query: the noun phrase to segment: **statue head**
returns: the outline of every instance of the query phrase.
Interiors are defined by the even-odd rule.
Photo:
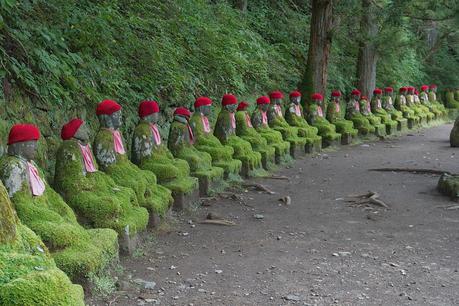
[[[178,107],[174,112],[174,120],[180,122],[184,124],[188,124],[188,122],[191,116],[191,113],[187,108],[183,107]]]
[[[98,104],[96,111],[101,127],[113,129],[117,130],[121,127],[122,123],[122,107],[116,102],[112,100],[104,100]]]
[[[381,98],[382,92],[383,91],[379,88],[375,88],[373,92],[374,96],[377,98]]]
[[[156,101],[150,100],[152,101],[143,101],[139,104],[138,113],[140,119],[145,121],[149,123],[155,124],[158,123],[159,119],[160,119],[160,115],[159,111],[160,111],[158,103]]]
[[[73,138],[84,144],[88,144],[90,137],[90,132],[89,128],[83,120],[76,118],[70,121],[62,127],[61,134],[61,138],[65,141]]]
[[[209,116],[211,113],[211,107],[212,103],[213,103],[211,99],[207,97],[201,96],[196,99],[194,105],[195,111],[205,116]]]
[[[427,93],[429,89],[429,86],[427,85],[422,85],[420,89],[421,89],[421,92],[426,92]]]
[[[292,91],[289,95],[290,102],[296,105],[299,105],[301,101],[301,93],[298,91]]]
[[[241,101],[238,105],[236,111],[246,111],[246,110],[249,105],[249,103],[244,101]]]
[[[415,92],[415,88],[413,86],[409,86],[407,89],[409,90],[407,90],[409,95],[413,95]]]
[[[393,94],[393,88],[391,87],[386,87],[384,90],[385,95],[388,96],[392,96]]]
[[[407,87],[402,87],[399,89],[399,93],[402,95],[406,95],[407,93]]]
[[[258,109],[264,112],[266,112],[268,110],[270,103],[270,98],[267,96],[262,96],[257,99],[257,105]]]
[[[280,91],[274,91],[269,94],[269,98],[271,99],[271,103],[274,105],[280,105],[282,104],[282,100],[284,96],[282,92]]]
[[[320,105],[323,99],[323,96],[319,93],[315,93],[311,95],[312,104],[313,103],[317,105]]]
[[[35,159],[37,151],[38,145],[38,141],[40,137],[40,133],[38,128],[34,125],[30,124],[17,124],[12,127],[9,134],[8,141],[8,155],[20,157],[30,161]]]
[[[237,99],[234,95],[230,94],[225,94],[222,99],[222,107],[226,110],[231,113],[235,113],[238,105]]]
[[[358,89],[354,89],[353,91],[352,89],[351,95],[352,99],[356,101],[359,101],[361,94],[361,93]]]
[[[335,103],[339,103],[340,102],[341,92],[338,90],[334,90],[331,94],[331,98]]]
[[[437,85],[433,84],[432,83],[429,87],[430,90],[435,93],[437,92]]]

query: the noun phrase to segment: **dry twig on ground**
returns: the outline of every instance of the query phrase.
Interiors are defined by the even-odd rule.
[[[419,168],[421,169],[411,168],[375,168],[373,169],[368,169],[369,171],[388,172],[405,172],[417,174],[433,174],[437,175],[448,174],[452,174],[448,171],[432,169],[425,169]]]
[[[383,207],[387,209],[391,208],[383,201],[379,199],[379,195],[380,196],[377,192],[370,191],[366,193],[358,195],[350,195],[344,200],[347,202],[354,203],[358,205],[368,204],[372,204]]]
[[[243,186],[246,187],[251,187],[256,189],[257,190],[265,192],[272,195],[276,193],[265,186],[261,184],[253,183],[243,183]]]

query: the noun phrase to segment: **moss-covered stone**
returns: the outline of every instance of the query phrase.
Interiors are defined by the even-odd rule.
[[[241,172],[242,162],[235,155],[234,148],[230,145],[221,143],[219,139],[213,135],[211,127],[209,131],[205,131],[202,119],[202,115],[198,112],[194,112],[190,119],[190,124],[193,130],[194,136],[194,145],[197,150],[206,152],[212,156],[212,165],[219,167],[224,169],[226,177],[231,177],[237,175]]]
[[[414,121],[417,125],[420,121],[420,117],[416,115],[414,110],[410,108],[407,104],[407,100],[404,94],[398,94],[396,98],[394,103],[394,107],[399,111],[403,112],[403,117],[409,120],[410,121]]]
[[[71,139],[63,142],[57,153],[54,185],[56,189],[73,209],[84,223],[88,226],[96,228],[110,228],[115,230],[120,235],[124,234],[127,226],[129,229],[129,233],[133,235],[145,229],[148,219],[148,215],[145,208],[139,207],[138,201],[134,191],[130,188],[124,187],[116,184],[111,177],[105,173],[100,171],[92,172],[86,172],[83,162],[83,158],[77,139]]]
[[[458,109],[459,107],[459,101],[456,100],[454,94],[454,92],[450,90],[447,90],[445,94],[446,100],[446,107],[449,108],[454,109]]]
[[[386,126],[386,130],[389,134],[396,131],[398,125],[397,121],[393,120],[391,116],[382,106],[382,101],[380,97],[381,96],[375,95],[374,96],[371,102],[371,111],[375,116],[380,118],[381,119],[381,123],[385,125]]]
[[[253,127],[251,123],[251,119],[249,114],[245,111],[240,110],[235,114],[236,124],[236,135],[249,142],[251,145],[254,151],[259,152],[261,155],[263,160],[267,162],[265,169],[269,170],[273,168],[272,162],[275,161],[275,147],[269,146],[267,140],[260,135]]]
[[[236,135],[236,125],[237,125],[234,113],[230,113],[227,109],[223,108],[218,115],[214,132],[215,137],[224,145],[231,146],[234,150],[234,157],[240,160],[249,173],[245,173],[250,176],[255,175],[260,175],[262,168],[261,153],[254,151],[250,143],[242,138]],[[232,126],[233,122],[235,126]]]
[[[224,175],[224,169],[219,167],[212,166],[212,158],[210,154],[206,152],[202,152],[196,149],[193,145],[194,138],[191,137],[189,129],[192,129],[187,124],[174,120],[171,124],[168,139],[168,147],[172,154],[177,158],[182,159],[187,161],[190,167],[191,175],[198,178],[200,181],[205,181],[209,182],[222,180]]]
[[[309,104],[309,109],[308,120],[310,124],[318,128],[318,132],[322,139],[328,142],[339,143],[341,139],[341,134],[336,132],[336,127],[327,120],[325,116],[327,114],[323,110],[321,106],[315,103]]]
[[[157,184],[155,173],[147,170],[143,170],[139,168],[129,160],[126,154],[120,154],[115,152],[113,135],[109,129],[101,128],[97,134],[94,142],[93,149],[95,153],[96,160],[101,170],[108,174],[118,185],[133,189],[137,197],[138,202],[141,207],[145,207],[150,212],[163,216],[169,209],[173,201],[171,191],[164,187]],[[148,214],[144,212],[142,219],[147,218]]]
[[[459,147],[459,117],[457,117],[454,123],[454,125],[450,133],[450,143],[451,147]]]
[[[354,125],[354,127],[358,130],[361,135],[367,135],[371,134],[375,132],[375,128],[374,126],[370,124],[369,120],[360,112],[360,104],[358,100],[351,99],[348,103],[346,109],[346,113],[345,118],[352,121]]]
[[[158,144],[155,143],[152,131],[148,122],[141,120],[134,130],[132,149],[133,150],[132,157],[133,162],[138,165],[141,169],[152,171],[156,176],[159,183],[174,192],[187,194],[191,193],[198,188],[198,179],[194,177],[190,176],[190,167],[186,161],[181,159],[175,158],[164,143]]]
[[[276,159],[276,163],[288,163],[292,161],[290,154],[290,142],[284,140],[282,135],[280,132],[270,128],[268,124],[267,113],[257,108],[252,114],[251,118],[253,126],[256,130],[262,137],[266,139],[267,143],[275,148]]]
[[[86,230],[79,224],[73,211],[55,191],[46,183],[46,188],[44,194],[40,196],[32,196],[27,178],[25,161],[16,157],[7,155],[0,160],[0,176],[7,188],[20,220],[39,235],[50,251],[57,265],[61,269],[73,280],[81,279],[91,273],[97,273],[102,270],[111,262],[117,258],[118,252],[117,233],[110,229],[96,229]]]
[[[430,101],[428,93],[424,91],[422,91],[419,95],[420,103],[425,107],[432,113],[434,114],[434,118],[438,120],[445,120],[448,113],[444,106],[438,103],[432,102]]]
[[[316,152],[321,150],[322,144],[322,136],[318,135],[318,128],[314,126],[309,125],[304,116],[303,109],[301,105],[297,105],[294,103],[290,103],[286,112],[285,113],[285,119],[288,124],[294,127],[298,128],[298,135],[301,137],[306,139],[306,144],[315,147]]]
[[[290,147],[300,147],[304,148],[307,142],[307,139],[298,135],[299,132],[297,127],[291,126],[288,124],[283,115],[283,111],[281,106],[276,104],[271,104],[268,111],[268,123],[270,128],[281,133],[284,140],[290,143]]]
[[[337,132],[341,134],[348,134],[354,138],[358,135],[358,130],[354,128],[354,123],[350,120],[343,119],[345,114],[343,113],[341,104],[337,101],[330,100],[327,109],[326,118],[329,122],[335,126]]]
[[[440,178],[437,187],[438,191],[445,195],[449,196],[453,199],[458,199],[459,197],[459,175],[457,175],[443,174]]]
[[[401,132],[405,131],[408,127],[408,119],[404,118],[402,112],[397,110],[394,106],[393,101],[391,94],[392,93],[386,93],[386,94],[382,99],[383,108],[391,117],[391,119],[396,121],[397,123],[397,130]]]
[[[68,277],[62,271],[57,268],[46,247],[37,235],[19,221],[16,216],[5,188],[0,181],[0,305],[5,306],[43,306],[54,305],[65,306],[69,305],[76,306],[84,306],[83,290],[81,286],[72,284]]]
[[[427,112],[418,104],[416,104],[414,94],[410,94],[406,95],[406,105],[411,108],[414,112],[415,116],[419,117],[419,123],[423,124],[427,123],[431,113],[427,110]],[[433,118],[433,113],[432,116]]]

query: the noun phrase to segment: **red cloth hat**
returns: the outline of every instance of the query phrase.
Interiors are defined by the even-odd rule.
[[[241,102],[240,102],[237,108],[237,111],[242,111],[246,109],[249,105],[247,102],[243,101]]]
[[[378,94],[382,94],[382,90],[378,88],[376,88],[375,90],[374,88],[373,94],[376,94],[374,95]]]
[[[401,87],[399,90],[399,92],[402,92],[407,91],[407,87]]]
[[[427,85],[422,85],[421,87],[421,91],[427,91],[429,88],[429,86]]]
[[[270,104],[270,98],[266,96],[262,96],[258,98],[256,102],[257,102],[257,105],[268,104]]]
[[[408,86],[407,89],[409,91],[413,91],[416,89],[412,86]]]
[[[353,89],[351,93],[351,95],[356,95],[360,96],[361,94],[361,92],[357,89]]]
[[[437,85],[433,84],[431,84],[430,87],[430,89],[437,88]]]
[[[202,96],[203,97],[198,97],[195,101],[194,106],[195,108],[203,106],[211,105],[212,104],[212,100],[210,98]]]
[[[341,92],[338,90],[334,90],[331,94],[332,97],[340,97],[341,96]]]
[[[187,108],[183,107],[177,107],[174,112],[174,115],[179,115],[184,116],[189,118],[190,116],[191,118],[191,113]]]
[[[270,99],[283,99],[284,96],[282,92],[280,91],[274,91],[269,94]]]
[[[10,130],[8,140],[8,145],[28,141],[33,141],[31,140],[38,141],[40,138],[40,132],[37,126],[36,126],[32,124],[15,124]]]
[[[383,90],[386,92],[393,92],[393,88],[391,87],[387,87]]]
[[[122,107],[115,101],[111,100],[104,100],[98,104],[96,110],[96,115],[110,115],[120,110],[121,110]]]
[[[237,104],[237,99],[234,95],[230,94],[225,94],[222,99],[222,106],[232,105]]]
[[[417,89],[415,89],[414,93],[416,94],[414,95],[419,95],[419,93]]]
[[[323,96],[319,93],[314,93],[313,95],[312,93],[311,99],[314,100],[323,100]]]
[[[72,138],[76,133],[80,127],[84,122],[84,121],[78,118],[74,118],[63,126],[61,130],[61,138],[64,140],[68,140]]]
[[[290,99],[291,98],[301,97],[301,93],[298,91],[292,91],[289,95]]]
[[[160,110],[157,102],[155,101],[143,101],[139,104],[138,113],[139,117],[143,118],[144,117],[148,116],[154,113],[158,113]]]

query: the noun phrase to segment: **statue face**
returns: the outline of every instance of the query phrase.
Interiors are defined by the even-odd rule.
[[[437,89],[438,88],[433,87],[435,88],[430,89],[432,90],[432,92],[436,93]]]
[[[280,105],[282,102],[282,100],[280,99],[273,99],[271,100],[273,104]]]
[[[296,105],[299,105],[301,100],[301,97],[293,97],[289,100]]]
[[[203,105],[205,106],[198,107],[197,110],[199,112],[205,116],[209,116],[211,113],[211,105]]]
[[[231,105],[227,105],[226,104],[225,109],[231,113],[235,113],[237,108],[237,104],[229,104]]]
[[[340,97],[335,97],[337,96],[333,97],[332,98],[332,99],[335,103],[339,103],[340,101]]]
[[[321,104],[321,100],[313,100],[312,102],[315,104],[320,105]]]
[[[153,113],[153,114],[143,117],[142,120],[144,120],[150,123],[154,124],[158,123],[158,122],[160,118],[160,113]]]
[[[361,96],[357,95],[352,95],[353,100],[359,100],[359,97]]]
[[[79,140],[84,143],[86,143],[89,141],[90,137],[90,131],[88,125],[85,123],[83,123],[78,130],[74,136],[75,139]]]
[[[184,116],[179,115],[175,115],[174,117],[174,121],[175,120],[184,124],[187,124],[188,122],[188,118]]]
[[[10,155],[22,157],[30,161],[35,159],[37,151],[38,143],[38,142],[33,140],[31,141],[27,141],[13,144],[9,146],[8,147],[8,154]]]
[[[102,127],[107,128],[118,129],[121,127],[122,123],[122,111],[120,110],[110,115],[99,115],[99,121]]]
[[[259,104],[259,109],[264,112],[268,111],[269,107],[269,104],[261,104],[260,106]]]
[[[113,126],[115,129],[119,129],[121,127],[122,123],[122,111],[120,110],[112,114],[112,118]]]

